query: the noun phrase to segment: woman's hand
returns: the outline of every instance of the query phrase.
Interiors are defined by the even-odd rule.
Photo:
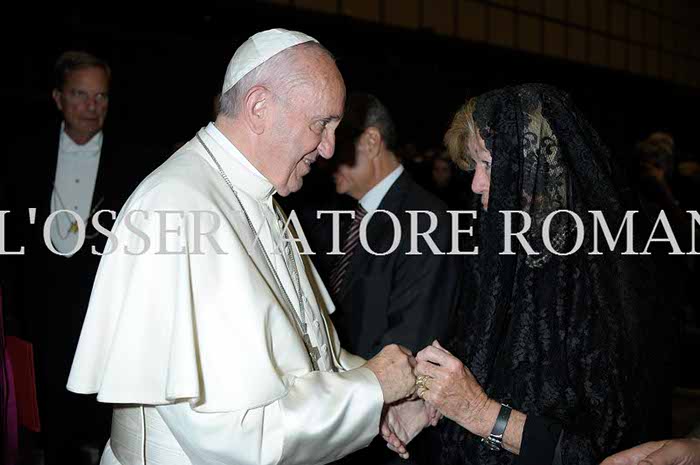
[[[602,462],[602,465],[689,465],[700,463],[700,439],[675,439],[665,441],[649,442],[618,453],[608,458]]]
[[[418,394],[429,404],[436,408],[440,413],[456,422],[471,432],[482,437],[488,436],[494,424],[501,405],[494,401],[490,400],[467,367],[462,362],[441,346],[438,342],[434,341],[432,345],[425,348],[416,355],[417,364],[415,372],[419,380]]]

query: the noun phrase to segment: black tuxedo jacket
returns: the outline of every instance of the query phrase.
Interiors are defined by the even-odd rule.
[[[48,131],[19,137],[3,150],[0,172],[0,210],[11,211],[4,216],[5,251],[16,251],[24,246],[24,255],[0,255],[0,277],[9,331],[34,343],[41,421],[49,439],[58,438],[63,430],[67,436],[90,438],[91,431],[80,433],[68,430],[60,422],[63,413],[79,417],[80,411],[61,413],[61,409],[69,410],[65,386],[87,307],[100,256],[92,253],[92,247],[102,253],[107,237],[97,233],[87,219],[86,234],[96,236],[86,241],[79,251],[69,258],[53,254],[45,244],[43,231],[45,221],[51,212],[50,204],[57,163],[59,136],[58,124]],[[92,204],[93,208],[118,212],[134,188],[164,157],[165,153],[121,143],[119,137],[105,129]],[[101,226],[110,231],[114,220],[107,212],[99,216]],[[28,208],[36,208],[34,224],[29,221]],[[94,421],[86,421],[84,427],[99,430]],[[96,405],[95,400],[86,397],[85,402]],[[76,425],[81,422],[71,420],[69,424]]]
[[[53,130],[24,137],[18,137],[14,144],[6,148],[5,161],[0,178],[2,182],[0,189],[0,210],[11,210],[4,217],[5,249],[13,252],[24,246],[24,254],[20,256],[6,255],[2,257],[15,275],[5,280],[11,282],[5,292],[16,314],[30,316],[31,323],[23,326],[19,332],[30,338],[40,320],[30,315],[45,306],[51,306],[54,314],[57,305],[78,308],[76,325],[81,325],[100,256],[92,253],[93,245],[97,251],[102,253],[107,237],[97,233],[88,218],[85,225],[86,239],[80,250],[70,258],[53,254],[46,245],[43,232],[45,223],[51,211],[50,204],[57,163],[59,135],[58,127],[54,126]],[[134,188],[156,165],[162,155],[151,150],[137,149],[118,142],[119,137],[105,130],[92,203],[93,208],[118,212]],[[109,212],[99,216],[100,224],[109,230],[114,222]],[[36,208],[35,224],[30,223],[29,208]],[[62,321],[77,313],[60,310]]]
[[[26,246],[26,256],[35,256],[41,248],[46,249],[43,239],[43,225],[50,212],[50,202],[55,178],[58,152],[59,133],[57,129],[27,138],[21,138],[6,150],[2,176],[3,210],[13,209],[6,220],[8,231],[20,236],[11,239]],[[130,194],[144,177],[157,166],[157,161],[164,158],[152,150],[127,146],[118,142],[118,137],[105,130],[99,165],[91,207],[100,210],[110,210],[118,212]],[[102,235],[87,240],[75,257],[79,257],[90,252],[92,245],[103,246],[106,238]],[[100,215],[100,223],[109,229],[113,222],[107,213]],[[35,225],[29,225],[27,208],[36,208],[36,216]],[[87,236],[93,235],[95,231],[88,218],[85,225]],[[41,247],[35,247],[34,240],[39,240]],[[9,216],[14,217],[10,224]]]
[[[398,218],[401,230],[399,244],[394,252],[383,256],[374,255],[358,244],[347,272],[333,318],[344,348],[366,358],[372,357],[388,344],[395,343],[403,345],[415,353],[436,339],[445,340],[449,322],[449,318],[458,298],[461,267],[460,257],[447,254],[451,249],[451,220],[444,203],[415,183],[405,171],[391,187],[377,209],[390,211]],[[411,210],[431,211],[438,217],[437,227],[431,236],[441,254],[434,253],[422,239],[418,240],[418,250],[422,255],[407,255],[411,248]],[[367,231],[368,244],[374,252],[383,253],[391,248],[394,238],[394,226],[388,214],[377,212],[369,221]],[[422,213],[417,216],[417,230],[422,233],[430,228],[430,217]]]

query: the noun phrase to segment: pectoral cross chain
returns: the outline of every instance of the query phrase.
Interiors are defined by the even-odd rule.
[[[302,323],[301,326],[303,336],[303,340],[311,359],[314,370],[318,370],[318,360],[320,360],[321,356],[320,350],[312,344],[310,337],[308,333],[308,327],[306,323]]]

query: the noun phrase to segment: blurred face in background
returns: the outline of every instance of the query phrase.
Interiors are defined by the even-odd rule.
[[[363,130],[343,128],[338,135],[339,151],[334,178],[337,193],[348,194],[358,201],[387,175],[385,171],[387,156],[384,151],[385,147],[381,134],[378,128],[370,126]]]
[[[673,154],[674,148],[674,140],[671,134],[663,132],[655,132],[650,135],[648,139],[649,143],[650,143],[657,147],[669,156]]]
[[[662,170],[666,178],[670,178],[674,168],[674,139],[670,134],[662,132],[651,133],[648,139],[649,142],[654,149],[650,151],[655,154],[652,158],[655,166]]]
[[[670,134],[662,132],[654,132],[646,139],[637,145],[637,151],[640,163],[640,171],[643,176],[652,176],[663,182],[669,181],[674,170],[674,140]]]
[[[359,201],[371,187],[371,181],[373,170],[369,155],[365,149],[366,147],[362,140],[365,133],[363,133],[353,142],[345,138],[339,140],[340,148],[339,159],[337,163],[337,168],[334,174],[334,179],[336,187],[336,192],[340,194],[347,194]]]
[[[433,163],[432,170],[432,177],[434,182],[436,186],[440,187],[444,187],[448,186],[451,180],[452,174],[451,166],[447,160],[441,159],[435,159]]]
[[[336,153],[331,161],[331,167],[337,193],[349,195],[358,201],[369,190],[373,169],[366,140],[368,129],[362,129],[351,122],[350,119],[341,121],[336,134]]]
[[[77,144],[85,144],[102,129],[106,118],[109,104],[109,76],[103,68],[90,66],[73,70],[67,73],[63,89],[54,89],[52,96],[58,109],[64,115],[65,131]]]

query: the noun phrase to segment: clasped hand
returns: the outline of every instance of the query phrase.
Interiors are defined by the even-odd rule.
[[[489,399],[468,368],[435,340],[433,344],[420,351],[416,357],[417,363],[414,370],[416,381],[416,397],[396,402],[385,409],[381,427],[382,436],[387,441],[388,447],[396,452],[403,458],[408,458],[406,446],[421,430],[429,425],[435,425],[443,415],[451,419],[476,434],[484,434],[481,430],[488,427],[481,424]]]

